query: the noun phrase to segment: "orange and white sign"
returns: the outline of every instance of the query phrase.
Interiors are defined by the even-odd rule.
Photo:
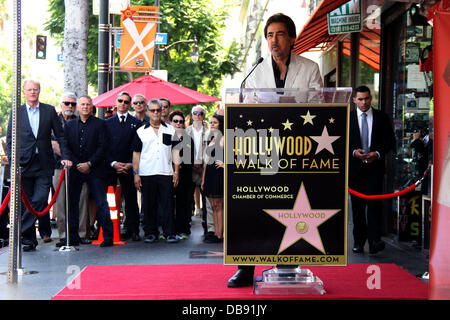
[[[144,71],[152,68],[156,34],[159,12],[158,7],[146,6],[132,6],[122,11],[121,26],[123,29],[123,33],[121,36],[120,59],[120,65],[121,69],[129,71]]]

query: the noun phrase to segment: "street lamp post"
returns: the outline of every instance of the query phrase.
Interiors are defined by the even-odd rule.
[[[193,43],[192,51],[190,55],[191,59],[193,63],[197,63],[199,58],[198,43],[197,39],[194,35],[194,39],[192,40],[181,40],[174,42],[169,45],[162,47],[164,48],[159,48],[157,47],[158,52],[168,52],[169,49],[174,45],[182,43]],[[170,59],[170,54],[169,57]]]

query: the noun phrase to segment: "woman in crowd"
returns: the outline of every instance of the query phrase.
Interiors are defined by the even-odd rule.
[[[209,199],[213,212],[215,235],[219,241],[223,241],[224,221],[224,205],[223,201],[224,195],[224,141],[224,117],[216,114],[211,117],[209,143],[206,149],[206,159],[203,174],[201,187],[207,198]]]
[[[194,184],[192,180],[192,165],[194,161],[194,142],[192,138],[185,133],[185,117],[181,110],[174,110],[169,116],[170,124],[174,127],[176,131],[174,139],[173,154],[173,159],[175,166],[179,166],[179,180],[178,185],[175,190],[175,231],[178,239],[187,239],[191,232],[190,228],[193,199],[192,195],[194,191]]]

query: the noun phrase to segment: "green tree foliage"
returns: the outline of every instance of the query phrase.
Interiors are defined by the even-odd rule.
[[[160,53],[160,69],[168,69],[169,81],[203,93],[215,96],[219,95],[223,77],[238,72],[238,65],[241,54],[239,45],[234,42],[226,49],[222,43],[222,37],[225,27],[225,20],[228,16],[230,5],[227,0],[220,5],[216,5],[217,1],[209,0],[164,0],[159,2],[162,15],[160,31],[168,34],[168,44],[181,40],[187,40],[197,38],[199,50],[199,63],[193,63],[190,58],[192,44],[183,43],[172,46],[169,51]],[[98,17],[91,13],[88,46],[88,74],[90,86],[97,87]],[[64,29],[64,0],[54,0],[49,3],[51,16],[45,27],[52,35],[62,41]],[[115,76],[115,87],[130,81],[125,73],[117,72]],[[154,0],[135,0],[130,3],[134,5],[154,6]],[[115,16],[114,26],[119,26],[121,16]],[[120,64],[118,55],[116,55],[116,65]],[[190,106],[182,107],[183,110],[190,110]],[[142,74],[134,73],[134,79]],[[90,12],[92,12],[92,2],[90,2]]]

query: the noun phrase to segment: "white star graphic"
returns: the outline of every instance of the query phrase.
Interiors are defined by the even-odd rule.
[[[286,129],[292,130],[291,126],[294,124],[288,121],[290,120],[288,118],[285,123],[282,123],[283,127],[284,125],[284,130],[288,130]]]
[[[304,120],[303,126],[304,125],[307,123],[311,123],[309,124],[314,125],[312,120],[317,116],[315,115],[311,115],[309,110],[308,110],[306,115],[302,116],[304,115],[301,116]]]
[[[321,136],[311,136],[312,139],[318,143],[318,145],[315,154],[318,154],[321,150],[326,149],[331,153],[334,154],[334,149],[333,151],[332,143],[339,138],[341,137],[339,136],[329,136],[328,133],[326,126],[325,125]]]

